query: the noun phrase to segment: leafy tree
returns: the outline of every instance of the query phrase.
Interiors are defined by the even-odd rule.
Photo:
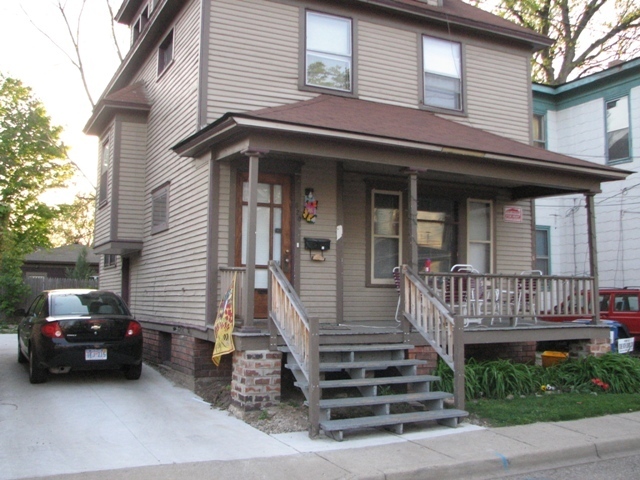
[[[72,204],[64,204],[58,205],[58,216],[54,219],[52,232],[50,237],[51,241],[54,246],[60,246],[73,244],[90,245],[93,243],[94,214],[95,206],[95,193],[89,194],[77,194]]]
[[[0,287],[4,294],[0,307],[6,311],[7,305],[18,300],[21,293],[17,287],[20,278],[19,269],[23,255],[39,247],[46,247],[50,245],[48,237],[51,222],[57,213],[56,208],[44,204],[38,197],[48,189],[62,187],[72,174],[72,167],[66,159],[66,148],[60,140],[61,128],[53,126],[43,106],[20,81],[0,74],[0,269],[2,273]]]
[[[535,53],[533,59],[533,79],[538,82],[554,85],[562,84],[572,79],[586,75],[605,68],[613,61],[632,59],[640,53],[640,3],[636,0],[468,0],[469,2],[549,37],[555,41],[553,45]]]
[[[87,260],[87,248],[83,247],[79,254],[74,268],[67,271],[67,276],[72,279],[85,280],[96,274],[94,270],[90,265]]]

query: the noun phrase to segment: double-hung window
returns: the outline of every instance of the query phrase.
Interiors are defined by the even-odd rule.
[[[493,253],[493,209],[492,202],[487,200],[469,200],[467,209],[468,241],[467,261],[471,264],[481,273],[491,273],[491,269]]]
[[[305,85],[324,88],[348,92],[352,91],[352,23],[351,19],[313,12],[306,12],[306,36]]]
[[[462,76],[461,43],[454,42],[427,36],[423,36],[424,95],[424,102],[425,106],[459,111],[463,111],[462,88]]]
[[[373,189],[371,193],[372,216],[371,221],[372,230],[371,247],[372,256],[371,263],[371,284],[393,284],[393,269],[400,264],[401,257],[402,221],[401,223],[402,203],[401,192],[380,190]]]
[[[607,158],[609,163],[625,160],[630,158],[629,116],[629,108],[628,97],[625,96],[615,100],[607,102],[606,107],[607,154]]]

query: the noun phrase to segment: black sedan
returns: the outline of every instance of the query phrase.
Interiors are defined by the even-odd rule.
[[[48,372],[65,373],[71,370],[106,369],[121,368],[127,379],[136,380],[141,376],[143,342],[142,327],[132,316],[123,300],[114,293],[106,291],[70,289],[45,291],[37,296],[18,326],[18,362],[23,363],[29,362],[29,378],[31,383],[42,383],[46,381]]]

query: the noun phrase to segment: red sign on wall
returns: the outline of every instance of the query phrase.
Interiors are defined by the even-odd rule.
[[[505,222],[518,223],[523,223],[523,211],[521,207],[511,206],[505,206],[504,211],[503,218]]]

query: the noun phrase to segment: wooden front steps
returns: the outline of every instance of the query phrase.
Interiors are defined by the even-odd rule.
[[[426,363],[421,360],[406,359],[406,352],[415,347],[401,343],[366,344],[336,344],[320,346],[320,427],[325,434],[341,441],[345,432],[371,428],[386,428],[402,435],[405,424],[418,424],[426,422],[434,422],[456,428],[459,418],[469,415],[464,410],[444,409],[444,401],[453,397],[452,393],[431,391],[431,383],[440,380],[436,375],[417,375],[417,367]],[[286,367],[292,371],[296,380],[294,384],[302,390],[309,403],[309,384],[286,347],[281,347],[281,351],[287,354]]]

